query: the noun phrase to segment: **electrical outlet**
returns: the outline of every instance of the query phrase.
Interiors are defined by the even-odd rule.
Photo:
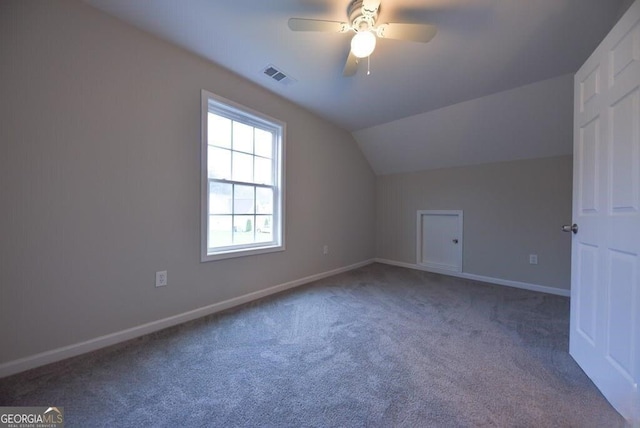
[[[538,256],[535,254],[530,254],[529,257],[529,263],[532,265],[537,265],[538,263]]]
[[[328,245],[324,245],[323,248],[323,254],[326,255],[329,253],[329,249]]]
[[[167,271],[160,271],[156,272],[156,277],[155,286],[158,287],[162,287],[167,285]]]

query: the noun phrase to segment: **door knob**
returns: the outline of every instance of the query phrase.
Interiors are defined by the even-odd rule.
[[[459,243],[458,242],[458,239],[454,239],[451,241],[455,244]]]
[[[569,225],[563,225],[562,227],[562,231],[565,232],[572,232],[575,234],[577,234],[578,230],[578,225],[574,223],[575,224]]]

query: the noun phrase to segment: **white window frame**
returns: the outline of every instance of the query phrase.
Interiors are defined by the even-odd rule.
[[[201,90],[201,261],[204,262],[260,254],[285,250],[285,182],[284,178],[285,170],[285,139],[286,123],[205,90]],[[208,165],[208,112],[211,112],[259,128],[274,132],[275,138],[274,146],[273,185],[274,192],[272,228],[273,240],[269,242],[253,243],[209,248],[208,243],[209,229],[209,188]]]

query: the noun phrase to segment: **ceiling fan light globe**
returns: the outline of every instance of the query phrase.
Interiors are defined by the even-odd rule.
[[[376,45],[376,36],[370,31],[363,31],[355,34],[351,42],[351,50],[354,55],[359,58],[364,58],[370,56],[374,50]]]

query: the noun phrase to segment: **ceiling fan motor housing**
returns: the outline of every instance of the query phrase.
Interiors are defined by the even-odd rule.
[[[368,31],[372,29],[378,16],[378,8],[374,11],[367,11],[363,6],[363,0],[353,0],[349,5],[347,11],[352,28],[357,33],[364,25]]]

